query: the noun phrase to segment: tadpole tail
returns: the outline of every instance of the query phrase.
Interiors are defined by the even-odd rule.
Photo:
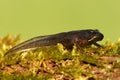
[[[22,43],[21,43],[13,47],[6,52],[5,55],[12,53],[22,52],[25,51],[30,50],[35,47],[35,44],[33,44],[24,42]],[[34,43],[33,41],[32,43]],[[33,47],[33,45],[34,45],[34,46]],[[37,49],[37,46],[36,47]]]
[[[19,51],[22,52],[22,51],[26,51],[38,48],[39,47],[44,46],[51,45],[49,42],[49,41],[48,37],[44,36],[38,36],[40,37],[36,37],[21,43],[8,50],[5,54],[6,55],[10,53],[15,53]]]

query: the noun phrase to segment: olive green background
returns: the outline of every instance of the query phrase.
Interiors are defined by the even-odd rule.
[[[113,41],[117,41],[120,36],[120,30],[119,32],[120,26],[120,0],[0,0],[0,36],[4,36],[8,34],[12,34],[14,35],[21,34],[22,39],[26,39],[25,40],[36,36],[43,35],[51,34],[68,31],[74,30],[87,29],[98,29],[104,34],[105,38],[104,40],[108,40],[109,39]]]

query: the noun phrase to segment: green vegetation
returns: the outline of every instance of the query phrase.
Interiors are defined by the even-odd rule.
[[[63,45],[59,43],[55,46],[47,47],[40,47],[39,49],[23,52],[13,53],[7,54],[9,55],[4,56],[6,51],[12,47],[19,42],[20,42],[20,40],[19,36],[13,37],[15,36],[7,35],[6,37],[2,38],[0,38],[0,79],[3,80],[8,80],[6,79],[13,80],[73,80],[104,80],[102,79],[106,80],[113,79],[118,80],[120,77],[120,41],[113,43],[109,41],[107,41],[104,45],[103,43],[103,47],[97,47],[93,45],[88,47],[83,48],[83,52],[77,50],[76,45],[74,45],[72,50],[69,50],[65,49]]]

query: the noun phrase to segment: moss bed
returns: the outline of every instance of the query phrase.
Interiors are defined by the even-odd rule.
[[[117,41],[119,42],[112,43],[111,41],[107,41],[103,44],[101,45],[104,47],[97,47],[93,45],[86,47],[83,48],[84,52],[78,51],[75,45],[74,45],[72,50],[69,50],[65,49],[63,45],[59,43],[55,46],[47,47],[41,47],[35,50],[28,51],[24,52],[15,53],[11,53],[6,56],[4,56],[6,51],[10,49],[12,47],[20,42],[21,42],[19,34],[18,36],[14,36],[8,35],[3,38],[0,38],[0,80],[120,80],[120,40]]]

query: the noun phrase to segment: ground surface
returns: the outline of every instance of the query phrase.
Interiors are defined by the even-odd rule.
[[[57,44],[56,46],[52,46],[48,48],[44,47],[31,51],[24,52],[18,53],[12,53],[6,56],[4,56],[5,52],[13,46],[18,42],[20,41],[18,36],[14,37],[9,35],[3,38],[0,38],[0,79],[3,80],[7,80],[7,79],[11,80],[15,79],[13,80],[120,80],[120,41],[114,43],[107,41],[105,44],[104,43],[102,48],[100,48],[93,46],[93,45],[82,49],[85,51],[83,52],[78,51],[75,45],[74,46],[72,50],[66,50],[62,44]]]

